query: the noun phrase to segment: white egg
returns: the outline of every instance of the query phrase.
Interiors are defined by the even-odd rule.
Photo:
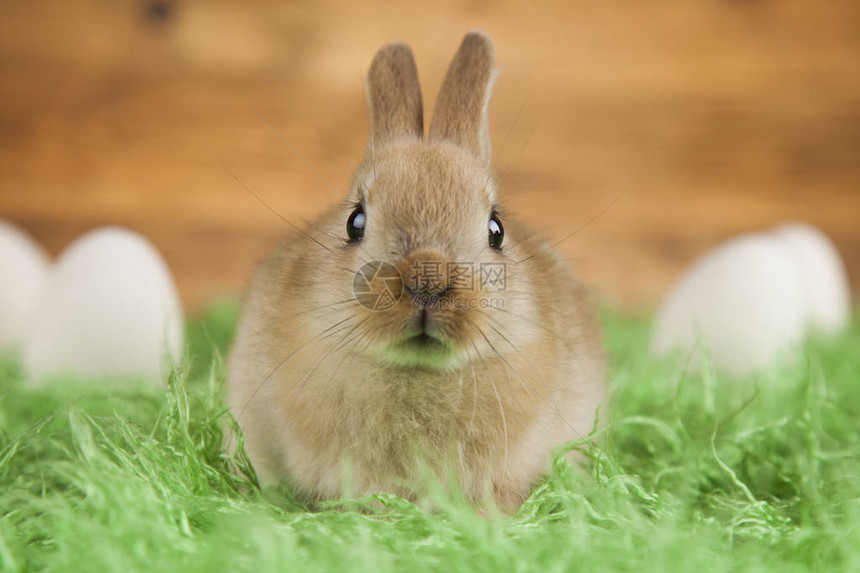
[[[49,258],[42,248],[28,235],[17,227],[4,221],[0,221],[0,351],[14,351],[18,349],[29,331],[50,266]]]
[[[794,257],[799,267],[800,277],[804,288],[808,322],[813,329],[826,333],[835,333],[846,327],[850,318],[851,306],[851,293],[845,270],[840,255],[830,240],[820,230],[805,224],[794,223],[777,227],[772,234],[784,243]]]
[[[166,265],[156,250],[147,240],[133,232],[119,228],[108,227],[95,230],[79,238],[64,251],[53,268],[30,333],[23,350],[23,364],[28,377],[35,383],[66,375],[78,378],[144,379],[155,382],[164,380],[171,366],[180,360],[183,343],[183,316],[176,290]]]
[[[734,376],[742,376],[768,367],[781,355],[788,355],[804,337],[807,319],[805,293],[798,266],[793,255],[782,240],[767,234],[749,234],[729,241],[713,249],[692,266],[665,298],[657,313],[652,342],[652,350],[661,356],[676,351],[689,354],[705,350],[717,371]]]

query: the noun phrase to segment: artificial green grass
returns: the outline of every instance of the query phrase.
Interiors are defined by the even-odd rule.
[[[235,306],[218,307],[189,326],[190,366],[165,389],[108,387],[76,382],[29,391],[15,365],[7,361],[0,370],[0,565],[1,571],[254,571],[626,571],[860,571],[860,320],[839,340],[810,342],[797,363],[742,383],[720,380],[706,366],[690,369],[681,361],[657,362],[646,357],[648,321],[605,316],[611,370],[612,399],[607,428],[599,447],[580,446],[589,456],[588,472],[576,471],[559,457],[550,475],[515,516],[480,516],[462,502],[440,498],[441,510],[430,512],[390,496],[332,504],[310,510],[293,501],[287,491],[257,489],[245,462],[221,451],[223,412],[217,397],[224,373],[218,358],[228,345],[235,318]]]

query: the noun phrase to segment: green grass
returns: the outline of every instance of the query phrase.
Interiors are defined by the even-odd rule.
[[[254,571],[330,570],[335,571],[696,571],[860,571],[860,320],[839,341],[811,341],[796,364],[743,383],[720,380],[705,367],[688,372],[685,363],[659,363],[646,357],[648,321],[606,315],[607,342],[611,355],[612,409],[600,448],[588,449],[590,473],[575,470],[561,460],[514,517],[480,517],[460,501],[439,499],[442,509],[432,513],[390,496],[345,502],[308,510],[277,489],[262,491],[227,469],[244,461],[220,452],[222,412],[218,397],[223,371],[218,357],[227,348],[235,318],[235,308],[218,307],[189,326],[190,367],[167,388],[113,388],[77,382],[36,390],[27,389],[16,366],[7,360],[0,371],[0,566],[3,571]]]

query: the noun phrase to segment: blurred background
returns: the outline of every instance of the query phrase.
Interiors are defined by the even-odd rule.
[[[844,256],[855,289],[860,282],[860,5],[857,1],[713,0],[666,2],[500,2],[436,0],[432,3],[332,0],[295,2],[260,0],[35,0],[4,3],[0,34],[0,215],[32,233],[54,256],[85,230],[106,223],[126,225],[150,238],[166,257],[188,309],[199,309],[218,297],[239,295],[256,262],[289,227],[239,185],[224,166],[272,208],[296,223],[311,217],[339,199],[290,147],[294,147],[331,185],[344,190],[363,150],[367,126],[362,78],[378,46],[396,39],[410,43],[418,60],[427,124],[442,76],[465,31],[478,27],[492,35],[501,69],[490,111],[495,160],[509,209],[557,240],[594,221],[560,246],[609,302],[628,309],[649,308],[693,258],[726,237],[788,220],[806,220],[827,232]]]

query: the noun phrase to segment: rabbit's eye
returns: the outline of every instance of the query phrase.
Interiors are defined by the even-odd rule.
[[[489,246],[495,249],[500,249],[504,238],[504,229],[496,213],[492,213],[492,214],[488,224],[489,238]]]
[[[350,215],[347,221],[347,233],[350,241],[355,242],[359,241],[363,238],[366,218],[362,205],[358,205]]]

